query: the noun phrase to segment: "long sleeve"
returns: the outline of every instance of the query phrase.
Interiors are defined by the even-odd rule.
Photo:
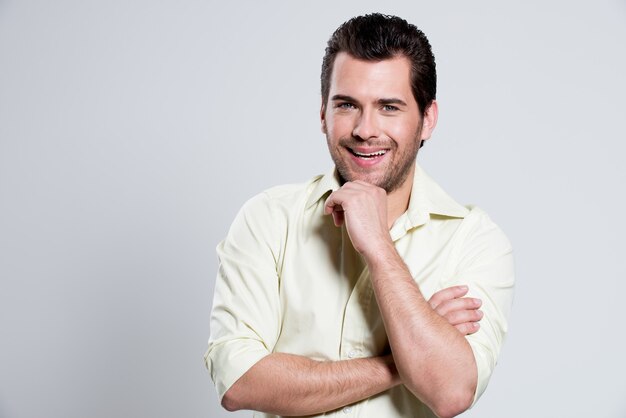
[[[508,320],[513,300],[514,286],[514,269],[512,248],[510,242],[499,227],[480,209],[474,208],[466,218],[456,237],[458,243],[452,256],[456,269],[449,277],[450,281],[443,284],[443,287],[459,284],[469,285],[469,296],[482,299],[481,309],[484,313],[479,331],[466,337],[474,353],[478,371],[478,378],[474,404],[486,388],[495,365],[508,328]]]
[[[280,259],[281,238],[279,231],[284,231],[280,211],[272,208],[270,199],[266,194],[261,194],[247,202],[236,217],[225,240],[218,245],[217,250],[219,265],[210,324],[211,331],[208,350],[205,355],[206,365],[216,386],[220,400],[229,387],[235,382],[253,365],[272,351],[280,332],[281,320],[279,293],[279,278],[277,269]]]

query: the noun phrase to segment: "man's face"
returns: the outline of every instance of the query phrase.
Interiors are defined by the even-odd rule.
[[[415,160],[422,139],[428,139],[434,125],[430,119],[424,130],[422,119],[410,86],[410,61],[401,56],[377,62],[359,60],[342,51],[336,56],[331,77],[328,101],[321,106],[322,131],[326,134],[329,151],[339,173],[344,181],[361,180],[385,189],[388,193],[400,187],[413,172]]]

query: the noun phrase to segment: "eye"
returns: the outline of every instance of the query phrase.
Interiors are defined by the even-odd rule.
[[[339,109],[343,109],[347,110],[351,109],[355,109],[356,107],[353,103],[347,102],[339,102],[341,103],[337,103],[336,106]]]
[[[399,108],[395,106],[386,104],[388,105],[382,105],[382,110],[384,110],[386,112],[394,112],[399,110]]]

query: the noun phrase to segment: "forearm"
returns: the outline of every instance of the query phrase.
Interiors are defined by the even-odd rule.
[[[470,407],[476,385],[477,373],[475,361],[471,348],[463,335],[432,309],[421,293],[406,266],[390,242],[388,247],[372,256],[366,258],[371,275],[372,282],[399,375],[406,387],[440,416],[453,416]]]
[[[273,353],[262,359],[243,375],[226,393],[221,403],[227,410],[250,409],[280,415],[308,415],[321,413],[339,408],[387,390],[400,383],[393,361],[390,356],[338,361],[333,362],[329,361],[323,362],[312,360],[306,357],[281,353]]]

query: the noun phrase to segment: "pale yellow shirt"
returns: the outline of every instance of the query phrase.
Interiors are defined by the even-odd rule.
[[[389,352],[388,341],[366,266],[353,248],[345,229],[334,227],[332,217],[323,214],[325,198],[341,185],[333,172],[316,178],[305,184],[280,186],[270,189],[249,200],[237,215],[225,240],[217,247],[219,266],[210,325],[211,333],[205,360],[220,397],[255,363],[272,352],[297,354],[318,360],[341,360],[382,355]],[[469,285],[469,295],[482,299],[484,316],[479,331],[466,337],[473,349],[478,369],[476,400],[485,389],[496,362],[507,328],[507,322],[512,302],[514,282],[512,250],[507,238],[481,209],[459,205],[417,166],[408,209],[392,226],[390,233],[397,249],[426,299],[440,289],[459,284]],[[346,417],[435,417],[403,384],[376,396],[325,414]],[[272,415],[254,413],[260,418]]]

